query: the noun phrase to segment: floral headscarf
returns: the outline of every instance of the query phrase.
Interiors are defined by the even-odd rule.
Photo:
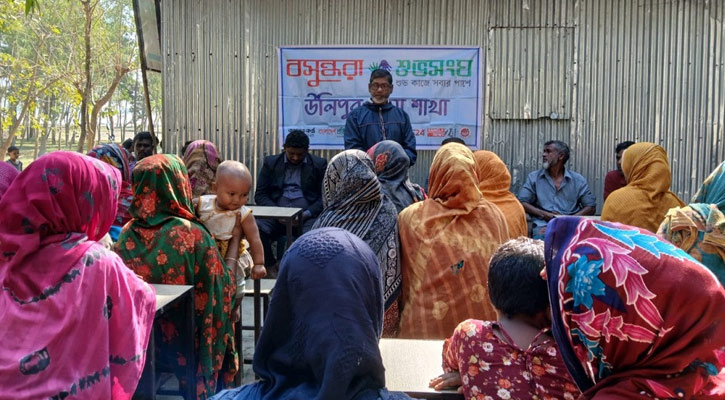
[[[376,144],[367,151],[368,156],[373,160],[374,166],[383,191],[391,200],[399,212],[414,202],[423,200],[425,195],[422,189],[419,185],[411,183],[408,176],[410,165],[409,158],[400,144],[391,140],[385,140]]]
[[[0,386],[6,398],[64,398],[72,394],[79,398],[130,399],[140,378],[155,310],[154,291],[134,275],[115,254],[108,252],[97,241],[106,233],[113,222],[121,180],[119,170],[99,161],[73,152],[58,151],[42,156],[22,172],[0,202],[0,281],[0,317],[3,327],[0,331]]]
[[[118,205],[114,225],[123,225],[131,219],[128,209],[133,198],[133,194],[131,191],[131,154],[119,144],[105,144],[94,148],[87,155],[102,161],[117,168],[121,173],[122,182]]]
[[[639,398],[644,396],[663,398],[722,398],[725,392],[725,326],[722,322],[725,311],[725,291],[711,272],[680,249],[644,230],[624,225],[573,217],[554,218],[548,225],[545,244],[546,268],[555,339],[569,371],[586,398]]]
[[[218,374],[223,373],[226,384],[232,383],[237,361],[233,343],[233,328],[230,320],[235,285],[222,260],[215,242],[209,233],[194,216],[189,183],[184,165],[177,156],[165,154],[148,156],[137,163],[132,173],[134,197],[130,210],[133,220],[123,228],[115,248],[128,267],[146,281],[152,283],[193,285],[195,298],[195,325],[198,348],[197,393],[200,399],[215,393]],[[163,319],[164,342],[169,349],[163,353],[172,355],[181,354],[180,348],[183,344],[178,335],[174,334],[184,322],[175,314]],[[181,359],[166,360],[177,367],[177,375],[183,383],[185,360]],[[232,371],[223,371],[222,366],[225,356],[232,360]]]
[[[183,160],[188,172],[189,180],[194,198],[211,193],[211,185],[215,178],[216,171],[218,166],[221,162],[216,146],[211,142],[206,140],[197,140],[189,144],[186,149]]]
[[[685,207],[677,207],[669,210],[657,233],[685,251],[713,271],[721,282],[725,284],[725,163],[721,163],[705,181],[698,192],[694,197],[694,202]]]

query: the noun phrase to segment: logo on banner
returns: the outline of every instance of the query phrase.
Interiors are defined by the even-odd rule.
[[[460,130],[460,136],[464,138],[467,138],[470,134],[470,129],[465,127]]]

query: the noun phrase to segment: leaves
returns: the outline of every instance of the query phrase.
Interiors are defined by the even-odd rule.
[[[83,0],[42,0],[42,9],[38,0],[14,1],[0,1],[0,77],[0,114],[5,140],[0,140],[0,150],[7,146],[14,135],[22,132],[24,127],[36,125],[50,117],[55,118],[51,126],[61,123],[60,118],[77,121],[78,112],[86,84],[84,35],[87,15],[90,15],[90,82],[89,109],[98,108],[97,116],[101,119],[116,115],[132,103],[128,100],[143,99],[138,90],[129,96],[124,106],[114,97],[119,71],[124,75],[139,68],[135,23],[131,3],[112,0],[88,0],[90,14],[84,13]],[[53,97],[53,110],[47,115],[46,107],[34,108],[37,102]],[[136,114],[141,118],[147,113],[140,100]],[[95,126],[103,122],[89,120],[87,127]],[[80,127],[75,123],[72,129],[77,131]],[[60,114],[73,116],[68,119]]]
[[[25,14],[29,14],[37,8],[38,10],[39,8],[39,1],[37,0],[26,0],[25,7]]]

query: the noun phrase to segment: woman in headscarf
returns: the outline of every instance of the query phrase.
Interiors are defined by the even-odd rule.
[[[686,205],[670,190],[671,178],[670,169],[666,152],[661,146],[647,142],[639,142],[626,149],[622,157],[622,169],[628,184],[610,194],[604,203],[600,220],[623,223],[656,232],[665,215],[670,208],[679,207]]]
[[[722,399],[725,395],[725,291],[711,272],[680,249],[645,230],[624,225],[571,217],[555,218],[549,223],[545,243],[546,271],[552,315],[553,333],[568,370],[583,393],[583,399],[683,398]]]
[[[474,151],[474,158],[476,162],[476,170],[479,182],[478,187],[485,199],[495,204],[502,212],[506,220],[509,232],[510,238],[515,238],[528,235],[528,230],[525,212],[521,204],[514,195],[510,192],[511,176],[506,166],[500,158],[493,152],[484,150]]]
[[[280,271],[263,329],[254,354],[253,367],[261,381],[215,395],[214,400],[250,400],[257,399],[282,400],[291,399],[381,400],[410,399],[406,394],[386,391],[384,369],[378,343],[382,333],[383,299],[380,270],[375,253],[358,237],[342,229],[324,228],[310,231],[295,241],[282,259]]]
[[[509,236],[505,219],[498,207],[483,198],[477,186],[478,181],[473,153],[466,146],[456,143],[451,143],[439,148],[433,160],[430,171],[429,198],[408,207],[399,214],[399,223],[402,259],[403,287],[401,297],[402,314],[399,337],[445,339],[461,321],[471,318],[485,320],[496,320],[496,313],[487,293],[489,259],[501,243],[507,240]]]
[[[410,166],[410,160],[401,145],[394,141],[390,140],[385,140],[376,144],[367,151],[368,156],[373,160],[374,168],[380,182],[382,191],[393,203],[397,209],[398,213],[411,204],[425,199],[425,193],[419,185],[410,182],[408,174]]]
[[[133,274],[116,254],[105,250],[97,241],[107,232],[114,219],[121,180],[119,172],[106,164],[74,152],[53,152],[37,159],[18,176],[0,202],[0,282],[2,286],[0,293],[0,385],[2,398],[45,399],[63,398],[106,399],[131,399],[143,369],[156,303],[153,289]]]
[[[211,186],[215,178],[216,171],[218,166],[221,162],[216,146],[211,142],[206,140],[195,140],[187,146],[184,154],[183,161],[188,172],[189,180],[191,186],[193,198],[198,198],[199,196],[211,193]]]
[[[4,162],[0,162],[0,199],[1,199],[14,179],[18,176],[19,173],[17,169],[9,163]]]
[[[130,153],[120,145],[116,144],[105,144],[94,148],[87,155],[102,161],[117,168],[121,174],[121,188],[116,216],[113,225],[119,227],[118,231],[120,232],[120,228],[131,219],[128,209],[133,198],[133,194],[131,190],[131,180]],[[119,236],[116,232],[115,239]]]
[[[345,228],[366,242],[377,256],[383,278],[383,294],[385,305],[385,318],[383,335],[387,337],[395,335],[399,320],[399,298],[402,279],[400,269],[397,212],[394,205],[381,190],[381,186],[375,174],[371,160],[364,151],[357,150],[346,150],[333,157],[327,167],[323,182],[323,202],[324,208],[312,228],[331,227]]]
[[[677,207],[669,210],[657,233],[685,251],[706,266],[717,276],[721,283],[725,284],[725,162],[722,162],[705,181],[691,203],[685,207]]]
[[[195,351],[197,358],[197,395],[200,400],[215,393],[220,374],[225,384],[231,384],[238,365],[237,356],[233,346],[233,327],[230,319],[235,285],[224,264],[212,237],[194,215],[191,200],[191,190],[184,165],[176,155],[160,154],[147,157],[137,163],[133,171],[133,183],[134,199],[130,209],[132,221],[125,226],[116,245],[116,250],[129,268],[147,282],[164,284],[193,285],[195,300],[195,327],[198,347]],[[178,350],[182,344],[178,332],[184,322],[176,312],[161,320],[163,340],[166,349],[161,356],[183,354]],[[186,359],[159,360],[172,366],[182,384],[186,384],[184,374]],[[230,361],[228,371],[221,367],[226,354]]]

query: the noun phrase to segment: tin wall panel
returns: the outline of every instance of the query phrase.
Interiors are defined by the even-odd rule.
[[[208,138],[219,144],[224,157],[239,159],[256,172],[263,156],[280,151],[277,135],[277,47],[289,45],[461,45],[482,47],[485,86],[483,146],[499,153],[512,171],[514,192],[527,172],[539,166],[543,142],[554,137],[568,142],[572,149],[571,168],[586,176],[600,203],[605,172],[615,167],[614,146],[622,140],[654,141],[664,146],[671,158],[673,190],[687,201],[708,173],[724,158],[725,95],[724,12],[723,1],[651,0],[512,0],[371,0],[360,2],[345,0],[162,0],[162,44],[165,57],[163,84],[164,112],[162,134],[166,151],[176,152],[187,139]],[[410,177],[424,184],[434,152],[422,150]],[[495,81],[498,61],[512,72],[511,79]],[[521,111],[527,97],[533,98],[530,117]],[[338,151],[314,151],[328,159]],[[500,118],[499,111],[512,113],[509,119]],[[550,116],[566,108],[558,120]],[[553,43],[562,46],[551,52]]]

